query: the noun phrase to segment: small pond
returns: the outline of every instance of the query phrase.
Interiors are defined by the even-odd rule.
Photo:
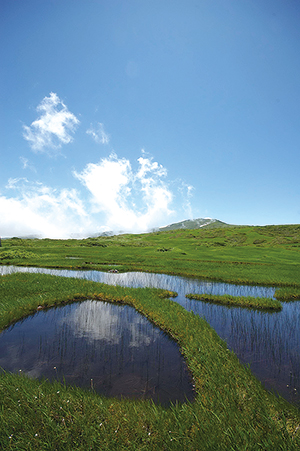
[[[184,296],[188,293],[203,293],[274,297],[275,288],[254,286],[235,285],[181,277],[138,272],[115,274],[93,271],[54,270],[39,268],[30,268],[7,266],[0,266],[0,274],[5,274],[13,272],[38,272],[68,277],[76,277],[114,285],[120,285],[132,287],[153,287],[162,288],[177,292],[178,296],[173,300],[179,303],[185,308],[205,318],[208,322],[227,343],[228,347],[235,352],[242,363],[249,365],[252,371],[262,382],[267,389],[273,390],[292,402],[300,404],[300,302],[284,303],[282,311],[274,313],[249,310],[241,308],[221,306],[188,299]]]
[[[194,395],[191,377],[177,344],[158,328],[154,326],[131,306],[118,305],[105,302],[86,300],[86,301],[41,311],[18,322],[0,334],[0,366],[8,371],[17,373],[21,371],[31,377],[63,380],[67,383],[94,390],[98,393],[113,397],[123,397],[149,399],[167,406],[170,402],[193,400]]]

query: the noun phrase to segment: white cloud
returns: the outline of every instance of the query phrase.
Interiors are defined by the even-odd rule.
[[[152,162],[152,159],[142,157],[138,159],[139,167],[135,174],[128,159],[118,159],[116,155],[112,154],[109,158],[104,158],[97,164],[91,163],[80,173],[74,172],[74,174],[90,192],[94,211],[104,213],[106,217],[106,225],[114,231],[146,231],[153,227],[157,226],[163,220],[172,213],[169,206],[173,198],[172,193],[162,179],[167,173],[165,169],[156,162]]]
[[[50,149],[59,149],[62,144],[69,144],[72,140],[71,132],[72,134],[79,123],[79,121],[74,114],[70,112],[66,106],[55,93],[51,92],[49,97],[45,97],[38,106],[36,110],[42,114],[29,126],[23,125],[24,131],[23,136],[29,143],[32,149],[37,152],[44,152]]]
[[[189,219],[193,219],[193,214],[192,210],[191,199],[193,195],[194,187],[182,181],[178,189],[181,194],[183,198],[183,209]]]
[[[25,178],[9,178],[9,179],[5,188],[10,189],[16,189],[18,188],[18,184],[23,183],[21,184],[29,183],[27,179]]]
[[[11,197],[0,195],[0,209],[1,213],[0,224],[1,236],[16,236],[37,235],[50,238],[68,238],[73,234],[80,234],[84,235],[89,228],[91,232],[94,226],[82,203],[76,191],[65,189],[58,191],[48,187],[40,183],[31,183],[26,179],[9,179],[6,189],[15,189],[16,197]]]
[[[167,170],[161,165],[160,165],[156,162],[152,163],[152,159],[141,157],[138,160],[140,167],[139,171],[137,173],[137,178],[141,179],[142,180],[147,173],[151,173],[152,172],[156,176],[163,177],[167,175]]]
[[[91,124],[90,128],[86,131],[87,134],[91,136],[95,141],[96,143],[103,144],[107,144],[109,141],[109,136],[105,133],[104,129],[104,125],[102,123],[98,123],[95,127]]]
[[[31,171],[36,173],[37,172],[34,166],[35,165],[30,164],[29,160],[26,158],[21,156],[20,159],[20,160],[22,164],[23,169],[30,169]]]
[[[165,168],[144,154],[136,161],[133,169],[129,160],[125,158],[119,158],[114,154],[102,159],[97,163],[90,163],[80,172],[74,172],[74,177],[82,183],[81,191],[73,189],[54,189],[39,182],[32,182],[25,178],[10,178],[7,182],[5,188],[8,192],[0,193],[0,235],[5,237],[35,235],[51,238],[69,238],[73,236],[82,237],[110,230],[117,232],[122,231],[133,232],[145,232],[169,222],[174,213],[171,209],[173,195],[166,181],[167,173]],[[192,189],[191,185],[185,185],[179,180],[184,201],[182,205],[188,210],[190,206],[189,199]],[[178,182],[173,182],[173,189],[176,183],[178,189]]]

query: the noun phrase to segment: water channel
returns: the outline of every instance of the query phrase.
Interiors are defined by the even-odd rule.
[[[187,299],[184,295],[191,293],[229,294],[236,295],[274,297],[275,288],[254,286],[242,286],[160,274],[142,273],[135,272],[115,274],[93,271],[53,270],[49,269],[6,266],[0,266],[0,275],[15,272],[37,272],[61,276],[82,278],[111,285],[118,285],[132,287],[151,287],[162,288],[177,292],[178,296],[173,300],[179,303],[185,308],[205,318],[208,322],[226,342],[228,347],[235,352],[242,363],[249,365],[252,371],[267,389],[277,392],[291,402],[300,404],[300,302],[284,303],[282,311],[274,313],[210,304],[199,301]]]

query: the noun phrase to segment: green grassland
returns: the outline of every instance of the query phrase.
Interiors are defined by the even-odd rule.
[[[228,305],[238,307],[242,307],[261,310],[277,310],[277,311],[282,309],[282,305],[280,301],[276,299],[261,297],[240,296],[224,295],[213,295],[203,293],[205,294],[186,294],[186,297],[190,299],[200,300],[200,301],[216,303],[223,305]]]
[[[300,445],[300,411],[282,399],[264,390],[248,368],[241,365],[237,358],[204,319],[186,310],[174,301],[167,299],[172,293],[163,290],[114,287],[89,281],[38,274],[25,274],[17,273],[1,277],[0,315],[2,328],[27,314],[34,313],[37,309],[86,299],[107,300],[131,305],[157,325],[177,341],[192,374],[196,397],[192,403],[175,404],[168,408],[156,405],[151,401],[107,398],[90,391],[47,381],[30,379],[21,373],[17,375],[6,373],[0,374],[0,448],[12,450],[146,450],[183,450],[187,451],[204,450],[298,450]]]
[[[25,375],[0,374],[0,449],[23,450],[185,450],[298,450],[300,446],[300,413],[298,408],[264,390],[248,368],[243,366],[204,319],[188,311],[168,298],[173,294],[162,290],[113,287],[89,281],[38,274],[23,274],[19,273],[0,277],[0,330],[39,309],[87,299],[130,304],[177,341],[193,377],[196,396],[194,402],[174,405],[167,409],[148,400],[111,399],[74,387],[27,378]],[[0,264],[35,266],[57,268],[132,271],[146,271],[199,277],[228,282],[277,286],[276,297],[281,302],[300,299],[299,255],[300,247],[300,225],[258,227],[231,227],[190,230],[175,230],[145,234],[90,238],[80,240],[18,239],[2,240],[0,251]]]
[[[299,267],[300,255],[300,225],[291,225],[287,226],[243,227],[232,227],[211,229],[179,230],[133,235],[118,235],[111,237],[99,237],[80,240],[58,240],[40,239],[24,240],[17,238],[2,241],[2,248],[0,248],[0,264],[32,265],[41,267],[108,270],[116,268],[120,271],[145,271],[198,277],[234,283],[256,284],[278,286],[300,287]]]

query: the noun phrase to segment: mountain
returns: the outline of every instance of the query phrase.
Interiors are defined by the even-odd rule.
[[[228,227],[232,226],[216,219],[206,218],[199,218],[197,219],[190,220],[186,220],[176,223],[175,223],[162,227],[159,228],[159,231],[167,231],[179,229],[188,229],[209,228],[213,228]]]

